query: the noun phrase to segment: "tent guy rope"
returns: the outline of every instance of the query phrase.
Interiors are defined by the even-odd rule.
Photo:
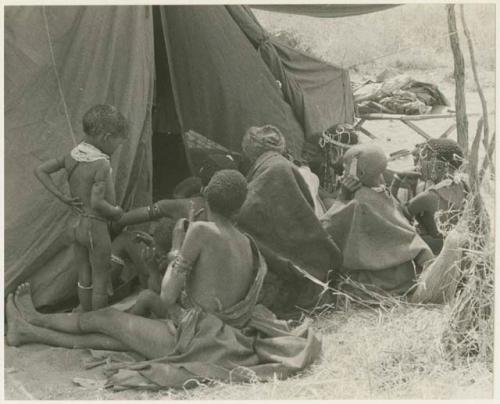
[[[53,47],[48,23],[48,19],[46,13],[46,7],[43,5],[42,10],[46,32],[50,51],[52,63],[54,71],[58,86],[59,91],[64,109],[65,116],[70,132],[73,142],[76,147],[77,144],[76,137],[75,137],[69,116],[68,111],[67,105],[65,99],[63,90],[59,75],[57,69]]]

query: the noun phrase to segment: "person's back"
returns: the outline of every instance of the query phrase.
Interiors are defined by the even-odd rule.
[[[204,227],[202,231],[206,233],[208,241],[201,251],[192,277],[188,280],[187,289],[193,300],[208,311],[220,311],[235,304],[244,298],[255,276],[254,265],[254,260],[249,239],[230,223],[224,223],[218,222],[196,222],[191,226]]]
[[[144,315],[151,313],[160,318],[177,317],[175,305],[180,291],[185,290],[188,299],[180,302],[185,307],[195,305],[208,312],[221,313],[237,304],[248,296],[251,286],[255,283],[258,269],[262,264],[260,254],[249,238],[235,227],[232,218],[244,202],[247,192],[247,184],[243,175],[235,170],[222,170],[216,172],[203,192],[206,203],[207,221],[189,221],[181,218],[174,228],[172,240],[172,250],[168,254],[170,261],[162,283],[160,296],[150,291],[141,292],[136,306],[131,312],[135,314]]]
[[[177,273],[186,275],[186,291],[191,302],[210,312],[221,312],[245,298],[251,285],[255,280],[254,264],[257,264],[258,256],[253,255],[250,239],[238,230],[233,223],[233,218],[245,200],[247,192],[247,184],[245,178],[238,172],[234,170],[222,170],[214,174],[204,191],[204,196],[207,202],[207,222],[191,222],[177,257],[172,264],[172,269],[167,272],[168,277],[175,277]],[[162,295],[166,296],[166,291],[162,289]]]
[[[342,249],[344,259],[342,270],[348,277],[367,286],[393,293],[405,293],[415,282],[415,265],[420,267],[434,256],[407,220],[398,201],[390,194],[384,184],[382,174],[387,166],[387,159],[382,149],[374,144],[366,144],[352,147],[344,156],[344,164],[348,173],[344,179],[344,188],[341,194],[342,198],[332,206],[322,219],[323,226]]]
[[[76,161],[69,153],[64,160],[64,166],[68,176],[68,182],[71,195],[80,199],[83,204],[86,212],[99,216],[99,212],[95,211],[92,206],[91,196],[96,177],[100,172],[104,172],[104,198],[111,206],[116,204],[115,188],[113,184],[109,162],[104,159],[86,162],[82,162]]]

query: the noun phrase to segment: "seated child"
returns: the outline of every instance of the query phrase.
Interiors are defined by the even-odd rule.
[[[420,149],[419,157],[417,161],[417,167],[421,173],[422,179],[433,184],[423,192],[418,194],[405,205],[405,212],[409,218],[415,218],[418,223],[417,230],[435,254],[439,253],[443,246],[443,237],[436,224],[435,217],[436,213],[441,212],[443,221],[453,226],[457,223],[462,211],[468,188],[464,181],[455,177],[456,170],[460,167],[463,161],[463,152],[457,143],[450,139],[439,139],[428,140]]]
[[[159,284],[162,274],[161,270],[164,266],[164,261],[167,254],[171,250],[172,233],[175,222],[168,218],[163,218],[154,224],[152,235],[141,231],[124,231],[117,236],[112,243],[111,270],[113,286],[118,286],[118,290],[115,290],[115,295],[121,287],[125,287],[123,281],[129,280],[138,275],[141,286],[145,289],[150,288],[159,292]]]
[[[117,220],[123,215],[123,211],[116,203],[114,186],[111,173],[110,156],[126,140],[128,129],[126,118],[112,105],[95,105],[86,112],[83,119],[84,140],[66,155],[46,161],[35,169],[35,174],[39,181],[56,197],[73,208],[78,220],[73,230],[73,237],[75,260],[75,266],[78,272],[78,293],[81,310],[86,311],[95,310],[107,306],[108,302],[107,292],[111,252],[111,241],[108,227],[111,221]],[[69,197],[63,194],[53,182],[51,175],[61,170],[66,170],[70,193]]]
[[[142,291],[139,295],[135,304],[128,312],[140,316],[147,317],[166,318],[168,315],[165,305],[160,299],[161,283],[167,268],[170,263],[176,256],[181,246],[185,236],[189,222],[185,219],[180,219],[176,224],[171,218],[163,218],[158,223],[151,239],[143,239],[145,245],[142,248],[142,256],[146,267],[149,273],[148,284],[148,289]]]

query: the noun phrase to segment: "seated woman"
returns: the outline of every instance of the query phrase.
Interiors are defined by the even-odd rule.
[[[277,127],[270,125],[248,128],[242,140],[242,151],[249,164],[247,176],[249,190],[247,199],[241,209],[237,219],[238,227],[254,237],[266,259],[270,269],[263,295],[263,303],[284,318],[295,316],[300,313],[296,306],[311,309],[319,303],[321,289],[317,285],[304,279],[304,275],[296,271],[297,266],[321,281],[327,281],[329,271],[336,268],[342,259],[338,247],[331,241],[319,222],[314,210],[314,201],[309,188],[298,168],[282,154],[286,151],[285,137]]]
[[[467,186],[464,181],[455,176],[456,171],[462,164],[464,156],[462,150],[456,142],[450,139],[443,139],[431,139],[421,147],[417,164],[423,180],[429,181],[433,184],[423,192],[411,199],[405,206],[405,212],[409,218],[415,218],[418,223],[417,230],[435,254],[439,253],[443,246],[443,236],[440,232],[435,220],[436,213],[442,213],[441,220],[451,226],[455,225],[460,217],[468,190]]]
[[[332,206],[322,219],[323,226],[343,251],[342,273],[354,280],[384,291],[397,294],[404,293],[414,284],[416,273],[416,266],[421,268],[425,262],[434,257],[432,253],[403,214],[400,204],[390,193],[384,183],[383,174],[387,166],[387,157],[381,148],[373,144],[362,144],[350,148],[342,158],[345,169],[344,186],[338,200]]]
[[[178,255],[169,265],[161,284],[161,297],[171,320],[154,320],[107,308],[98,311],[82,313],[42,314],[36,311],[31,300],[29,284],[24,284],[18,288],[15,298],[10,293],[6,305],[8,329],[7,344],[16,346],[31,343],[39,343],[70,348],[87,348],[137,352],[151,361],[114,364],[111,369],[117,372],[108,379],[108,386],[121,387],[154,388],[185,387],[187,381],[224,380],[245,381],[256,377],[261,380],[277,377],[283,378],[304,369],[320,355],[321,343],[307,327],[291,331],[285,322],[277,320],[270,311],[256,304],[267,269],[266,264],[254,242],[235,227],[232,218],[244,201],[247,193],[247,186],[244,176],[233,170],[222,170],[214,175],[205,191],[208,221],[191,223]],[[176,303],[183,288],[186,292],[189,307],[181,307]]]
[[[426,271],[447,271],[457,259],[459,238],[449,243],[446,251],[433,262],[434,255],[404,215],[401,205],[389,192],[383,181],[383,173],[387,165],[387,159],[382,149],[374,144],[365,144],[353,147],[344,154],[344,163],[348,174],[344,179],[344,187],[341,198],[329,210],[322,219],[323,226],[342,249],[344,259],[342,267],[343,275],[375,291],[396,294],[405,294],[416,285],[418,274],[424,267]],[[442,296],[431,296],[437,303]]]

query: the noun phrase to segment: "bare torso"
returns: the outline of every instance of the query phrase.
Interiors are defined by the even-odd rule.
[[[92,162],[77,162],[69,155],[65,157],[64,165],[69,176],[68,180],[71,196],[80,198],[85,208],[86,212],[98,215],[91,207],[91,198],[92,188],[94,184],[98,170],[103,169],[110,164],[104,160],[99,160]],[[116,205],[116,199],[114,186],[110,169],[107,169],[108,173],[105,179],[105,200],[112,205]]]
[[[252,249],[248,238],[233,226],[212,222],[197,222],[190,226],[203,226],[206,241],[187,281],[186,289],[190,297],[199,305],[209,311],[218,311],[234,305],[245,297],[255,277]]]

